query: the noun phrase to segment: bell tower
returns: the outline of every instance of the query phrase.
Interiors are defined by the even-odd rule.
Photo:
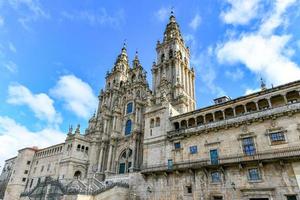
[[[163,40],[162,42],[158,41],[156,46],[157,58],[156,62],[153,63],[152,70],[152,77],[153,93],[155,97],[155,102],[156,104],[160,103],[161,99],[167,99],[178,112],[182,113],[191,111],[195,109],[195,89],[194,85],[195,81],[195,76],[194,69],[190,67],[190,53],[188,47],[186,47],[180,31],[179,25],[176,21],[174,14],[171,12],[170,18],[165,30]]]

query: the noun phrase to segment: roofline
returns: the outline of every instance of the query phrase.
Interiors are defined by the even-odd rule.
[[[17,158],[17,156],[15,156],[13,157],[8,159],[3,162],[6,162]]]
[[[264,90],[249,94],[250,95],[241,96],[234,99],[229,100],[225,102],[201,108],[185,113],[171,117],[170,116],[170,120],[178,119],[179,118],[193,114],[197,114],[203,111],[204,111],[208,110],[212,108],[216,108],[235,103],[239,101],[245,100],[256,96],[265,94],[270,93],[283,89],[293,86],[300,85],[300,80],[295,81],[291,82],[288,83]]]
[[[50,146],[40,149],[37,150],[37,152],[39,152],[47,149],[50,148],[64,144],[66,143],[64,142]]]

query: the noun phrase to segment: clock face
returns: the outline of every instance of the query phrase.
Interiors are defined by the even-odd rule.
[[[96,164],[92,166],[92,170],[93,172],[97,172],[98,168],[97,164]]]

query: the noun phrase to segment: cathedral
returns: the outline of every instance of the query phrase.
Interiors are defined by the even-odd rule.
[[[300,80],[267,89],[262,80],[261,91],[233,99],[226,96],[215,99],[213,105],[196,110],[195,85],[195,71],[190,65],[190,52],[184,41],[174,14],[171,13],[162,40],[157,42],[156,47],[157,58],[152,67],[152,89],[147,82],[146,73],[141,64],[137,52],[132,62],[128,59],[126,45],[124,45],[112,68],[105,76],[106,82],[105,87],[100,92],[97,112],[90,119],[86,130],[82,131],[80,126],[70,127],[64,142],[45,148],[29,147],[18,150],[17,156],[6,160],[0,178],[0,199],[9,200],[167,200],[300,200]]]

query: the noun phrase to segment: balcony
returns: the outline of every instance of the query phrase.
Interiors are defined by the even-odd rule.
[[[246,113],[242,115],[237,116],[219,121],[215,121],[200,125],[192,127],[189,127],[182,129],[170,131],[167,133],[169,139],[180,136],[196,133],[198,133],[202,132],[219,128],[227,128],[236,124],[239,124],[246,121],[253,121],[264,118],[268,118],[272,116],[275,116],[280,115],[286,113],[290,113],[299,112],[300,110],[300,102],[295,102],[297,103],[293,103],[286,105],[269,109],[256,111]]]
[[[252,156],[247,156],[243,154],[234,154],[226,156],[219,157],[219,165],[212,165],[209,158],[206,158],[194,160],[185,160],[178,162],[173,162],[175,163],[171,166],[166,165],[168,164],[143,166],[142,173],[146,174],[158,172],[165,172],[180,171],[191,169],[196,169],[204,167],[216,166],[220,166],[245,163],[252,161],[264,162],[278,160],[283,160],[296,158],[300,159],[300,146],[295,146],[293,147],[283,148],[265,151],[261,151]]]

